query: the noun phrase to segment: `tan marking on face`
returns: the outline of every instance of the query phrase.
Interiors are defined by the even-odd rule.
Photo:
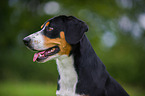
[[[47,49],[48,48],[58,45],[56,46],[59,46],[60,50],[58,54],[61,55],[69,55],[72,48],[71,49],[71,45],[66,42],[64,33],[62,30],[60,33],[60,38],[51,39],[47,37],[44,35],[43,34],[44,41],[44,45]]]
[[[42,29],[44,25],[45,24],[41,25],[41,29]]]
[[[48,26],[50,22],[48,22],[44,25],[47,26]]]
[[[44,25],[47,26],[51,23],[49,22],[48,22]],[[45,26],[43,25],[45,24],[41,25],[41,29]]]

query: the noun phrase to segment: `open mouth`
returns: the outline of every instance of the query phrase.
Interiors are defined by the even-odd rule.
[[[34,54],[33,61],[34,63],[37,59],[38,62],[46,59],[50,56],[51,56],[59,52],[60,50],[58,46],[56,46],[52,47],[47,49],[48,50],[40,51]]]

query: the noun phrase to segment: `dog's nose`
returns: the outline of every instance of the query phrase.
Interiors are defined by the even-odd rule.
[[[28,46],[31,40],[29,37],[25,37],[23,40],[24,44],[27,46]]]

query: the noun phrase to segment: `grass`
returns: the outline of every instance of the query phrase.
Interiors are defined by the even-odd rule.
[[[2,82],[4,83],[0,83],[0,96],[57,96],[55,95],[56,91],[56,85],[52,84],[44,84],[40,83],[28,82]]]
[[[0,96],[57,96],[55,95],[56,89],[56,84],[48,83],[47,84],[35,82],[1,82],[0,85]],[[125,89],[130,95],[131,96],[144,96],[145,93],[144,90],[138,87],[132,86],[123,85],[123,86]]]

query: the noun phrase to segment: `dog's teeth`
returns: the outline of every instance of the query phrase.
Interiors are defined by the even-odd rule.
[[[39,54],[39,58],[40,57],[43,55]]]
[[[50,50],[52,51],[50,52],[54,52],[55,48],[54,48]]]
[[[51,51],[48,51],[48,53],[51,53]]]

